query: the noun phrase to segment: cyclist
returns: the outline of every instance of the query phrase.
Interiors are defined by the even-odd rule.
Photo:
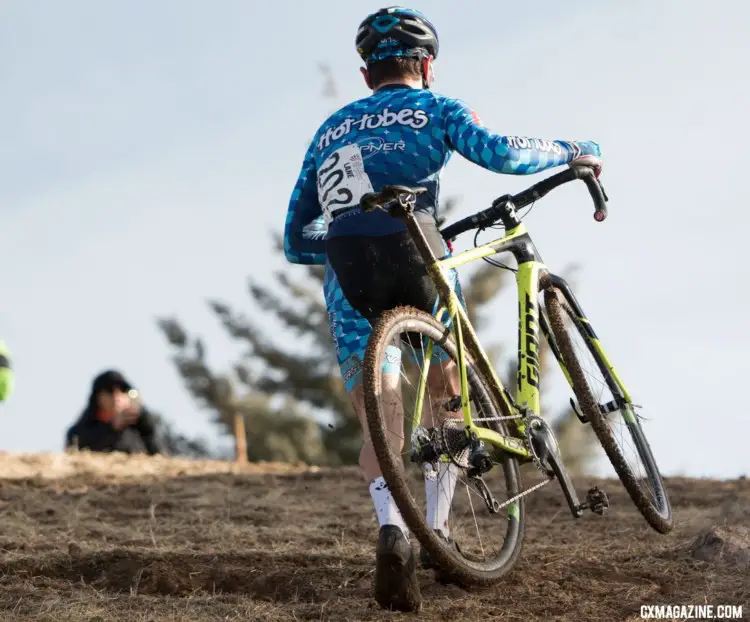
[[[8,400],[13,392],[14,386],[14,374],[11,365],[10,352],[4,342],[0,339],[0,402]]]
[[[436,257],[450,253],[437,228],[440,173],[453,151],[491,171],[508,174],[532,174],[561,164],[588,166],[601,170],[600,151],[597,143],[539,139],[495,134],[482,125],[476,113],[461,101],[432,92],[433,64],[440,50],[436,29],[421,12],[403,7],[387,7],[367,16],[356,31],[356,49],[366,66],[360,70],[372,94],[348,104],[329,117],[317,131],[306,154],[288,206],[284,238],[285,256],[290,263],[325,265],[324,295],[341,373],[365,436],[359,464],[368,483],[380,527],[376,551],[375,598],[382,607],[404,610],[417,610],[421,603],[415,563],[406,526],[384,482],[367,431],[361,377],[363,356],[373,321],[385,310],[404,303],[432,313],[438,294],[403,223],[381,211],[365,213],[358,207],[361,196],[389,184],[426,187],[429,191],[418,196],[415,213]],[[447,515],[456,482],[455,468],[441,465],[438,479],[425,479],[428,523],[448,541]],[[397,390],[401,350],[394,346],[383,366],[390,389]],[[394,451],[401,451],[404,415],[394,406],[389,420]],[[442,379],[444,372],[452,372],[451,389],[458,395],[455,367],[450,361],[431,366],[431,372]],[[452,275],[453,287],[460,297],[460,286],[454,270]],[[428,556],[422,556],[423,565],[429,566]]]

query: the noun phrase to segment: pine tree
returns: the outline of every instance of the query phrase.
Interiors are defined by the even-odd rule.
[[[319,427],[312,419],[300,413],[298,405],[290,396],[283,395],[278,398],[259,389],[248,367],[241,363],[235,364],[233,372],[217,373],[209,368],[205,359],[205,349],[201,338],[190,338],[175,318],[158,319],[158,325],[174,350],[173,361],[188,390],[199,406],[211,412],[213,422],[225,432],[232,434],[236,414],[244,418],[247,437],[248,457],[251,461],[271,461],[302,462],[309,464],[324,464],[329,462],[322,445]],[[235,338],[247,338],[251,344],[258,332],[240,316],[233,316],[226,305],[213,301],[209,305]]]
[[[218,457],[215,451],[210,448],[208,443],[205,439],[188,437],[177,429],[173,424],[168,421],[159,413],[149,410],[154,421],[160,443],[166,455],[187,457],[194,458],[213,458]]]

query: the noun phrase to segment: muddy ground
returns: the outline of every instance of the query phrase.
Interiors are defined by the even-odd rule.
[[[612,507],[607,517],[585,516],[576,523],[567,512],[559,489],[550,485],[530,497],[525,548],[518,566],[495,588],[468,591],[435,583],[430,572],[420,572],[425,607],[419,615],[386,613],[378,609],[371,597],[376,524],[367,489],[354,469],[321,471],[278,465],[251,465],[242,469],[223,463],[76,456],[0,456],[0,620],[96,621],[323,620],[639,620],[641,604],[743,604],[746,618],[750,612],[750,573],[693,560],[688,551],[698,531],[713,524],[750,520],[750,481],[667,480],[677,522],[674,532],[664,537],[650,530],[617,483],[577,478],[579,491],[597,483],[609,492]]]

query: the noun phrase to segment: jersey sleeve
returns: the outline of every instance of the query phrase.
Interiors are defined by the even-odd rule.
[[[325,241],[326,227],[317,194],[317,179],[314,155],[315,141],[313,140],[305,156],[300,173],[290,199],[285,223],[284,236],[284,249],[287,262],[298,264],[325,264]]]
[[[523,175],[536,173],[571,161],[581,152],[576,143],[562,140],[548,140],[516,136],[506,136],[495,133],[483,126],[477,114],[462,101],[455,99],[445,99],[443,110],[446,138],[450,147],[465,158],[489,170],[497,173]]]

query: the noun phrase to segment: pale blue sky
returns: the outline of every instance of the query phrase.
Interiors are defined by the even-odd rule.
[[[92,376],[109,365],[119,367],[140,386],[148,402],[186,432],[214,434],[183,388],[153,319],[173,313],[209,341],[211,361],[221,366],[234,352],[203,301],[214,296],[248,310],[247,275],[269,282],[264,266],[280,267],[284,258],[269,255],[269,229],[280,230],[307,141],[332,107],[322,97],[318,62],[330,62],[339,81],[341,104],[365,94],[352,41],[359,20],[379,3],[194,1],[5,1],[0,3],[0,334],[15,354],[18,382],[14,399],[0,409],[0,450],[53,451],[61,448],[64,430],[83,406]],[[747,380],[749,335],[742,321],[747,303],[744,231],[750,220],[743,195],[748,143],[748,4],[734,1],[541,2],[531,3],[421,3],[442,35],[435,90],[467,100],[489,126],[501,133],[598,141],[604,150],[604,182],[610,196],[610,219],[595,224],[584,187],[568,186],[538,205],[526,220],[548,265],[560,269],[573,260],[581,264],[579,298],[636,398],[647,407],[649,437],[664,472],[730,477],[748,471],[750,422],[740,389]],[[497,176],[455,158],[444,174],[443,193],[462,195],[461,216],[486,205],[496,195],[520,189],[539,178]],[[515,340],[515,303],[506,298],[487,336]]]

